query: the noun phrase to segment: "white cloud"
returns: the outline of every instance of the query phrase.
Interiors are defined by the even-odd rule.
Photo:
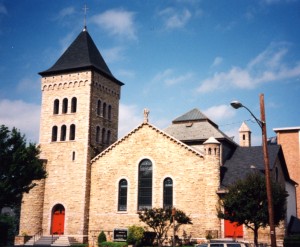
[[[13,100],[2,99],[0,102],[0,124],[3,124],[11,129],[12,127],[16,127],[23,134],[25,134],[27,141],[38,143],[39,131],[40,107],[40,105],[32,104],[19,100],[11,101]]]
[[[123,60],[124,58],[123,54],[122,53],[124,49],[122,47],[118,46],[119,47],[114,47],[110,49],[103,50],[103,53],[105,57],[105,62],[106,60],[109,64],[110,63]]]
[[[167,8],[159,12],[159,15],[163,17],[164,21],[164,24],[167,29],[183,28],[188,22],[192,16],[191,12],[189,10],[185,9],[184,9],[180,12],[172,8]]]
[[[115,36],[119,36],[134,40],[137,39],[136,32],[136,28],[134,24],[134,17],[135,13],[123,10],[116,9],[112,9],[105,12],[101,14],[91,17],[91,22],[95,23],[96,24],[101,28],[105,29],[110,35]]]
[[[223,58],[218,56],[218,57],[215,58],[211,66],[211,67],[215,67],[219,65],[223,62]]]
[[[185,74],[180,76],[175,76],[171,78],[166,78],[165,80],[165,84],[169,86],[177,84],[181,84],[182,83],[187,82],[193,78],[193,73],[189,72]]]
[[[235,111],[228,105],[219,105],[217,106],[213,106],[203,111],[205,115],[206,115],[212,120],[215,122],[219,122],[222,120],[230,119],[235,115]]]
[[[125,70],[126,69],[122,69],[118,71],[117,73],[120,77],[131,78],[129,79],[135,78],[136,75],[135,71]]]
[[[266,50],[256,56],[255,58],[251,60],[245,68],[234,66],[227,72],[216,72],[213,76],[203,80],[197,90],[197,91],[201,93],[208,92],[215,90],[222,90],[230,88],[234,88],[251,89],[256,87],[261,84],[270,82],[281,81],[288,79],[294,78],[300,76],[300,61],[294,65],[287,65],[284,60],[285,56],[288,51],[286,44],[282,43],[272,43]]]
[[[39,93],[40,87],[40,83],[39,79],[37,80],[35,80],[27,78],[24,78],[20,80],[17,86],[17,90],[18,92],[31,91],[31,92],[35,91]]]
[[[292,3],[298,1],[296,0],[262,0],[262,2],[270,5],[272,4],[283,3]]]
[[[66,17],[74,14],[75,12],[75,8],[71,6],[69,7],[67,7],[61,10],[58,14],[56,18],[57,19],[62,19]]]
[[[139,113],[139,110],[137,106],[135,105],[128,105],[120,104],[119,113],[119,139],[123,137],[123,136],[127,134],[140,124],[142,123],[143,119],[143,113],[141,110]]]
[[[8,13],[6,8],[4,4],[0,3],[0,14],[5,14],[6,15]]]
[[[194,78],[194,74],[190,72],[188,72],[182,75],[176,75],[174,74],[174,70],[169,68],[169,69],[164,70],[164,71],[159,73],[156,75],[155,76],[152,81],[155,82],[161,82],[168,86],[174,85],[177,84],[187,83]]]

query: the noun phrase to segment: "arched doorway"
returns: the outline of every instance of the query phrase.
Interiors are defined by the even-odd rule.
[[[65,213],[65,209],[63,205],[59,204],[58,204],[54,206],[52,210],[52,221],[51,230],[51,234],[62,235],[64,234],[64,229]]]

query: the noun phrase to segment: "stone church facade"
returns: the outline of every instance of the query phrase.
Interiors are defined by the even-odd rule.
[[[109,240],[113,239],[112,231],[117,228],[127,228],[132,225],[144,225],[139,221],[137,212],[143,208],[164,207],[174,207],[182,210],[192,218],[192,225],[182,227],[179,235],[195,239],[204,239],[210,233],[219,238],[229,237],[239,237],[246,240],[249,236],[243,228],[239,236],[229,234],[224,221],[217,218],[216,206],[220,197],[229,182],[239,178],[230,159],[236,154],[236,150],[243,148],[250,151],[239,154],[238,160],[246,161],[237,165],[243,175],[251,171],[247,158],[253,154],[250,141],[251,133],[244,125],[242,134],[246,136],[247,143],[240,146],[219,130],[218,126],[196,108],[175,119],[167,129],[161,130],[151,124],[148,118],[149,112],[145,111],[143,120],[139,126],[122,138],[118,140],[119,102],[123,83],[113,76],[86,29],[84,29],[65,52],[50,69],[39,73],[42,77],[41,82],[42,98],[40,132],[41,157],[44,161],[48,176],[45,180],[39,181],[37,186],[28,194],[24,194],[21,212],[19,235],[26,234],[32,236],[50,235],[71,236],[80,242],[88,242],[92,245],[100,232],[104,230]],[[288,174],[284,160],[280,155],[281,151],[279,146],[271,152],[273,158],[272,173],[279,177],[278,181],[292,189],[294,185]],[[263,163],[259,159],[250,162]],[[258,155],[263,151],[259,148]]]

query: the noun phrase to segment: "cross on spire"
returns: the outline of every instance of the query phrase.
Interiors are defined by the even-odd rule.
[[[87,27],[86,26],[86,17],[88,8],[87,7],[85,3],[83,10],[84,10],[84,29],[82,30],[86,31]]]

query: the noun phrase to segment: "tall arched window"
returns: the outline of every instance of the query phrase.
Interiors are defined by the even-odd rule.
[[[103,111],[102,112],[103,118],[106,118],[106,103],[103,103]]]
[[[52,142],[56,142],[57,140],[57,133],[58,129],[57,126],[53,126],[52,129],[52,136],[51,140]]]
[[[109,146],[111,137],[111,132],[109,129],[107,132],[107,143]]]
[[[99,143],[100,141],[100,128],[98,125],[96,128],[96,142]]]
[[[65,141],[66,139],[66,125],[62,125],[61,128],[60,141]]]
[[[105,133],[106,131],[104,127],[102,130],[102,138],[101,143],[104,144],[105,142]]]
[[[55,99],[54,102],[53,110],[53,114],[58,114],[59,112],[59,100],[57,99]]]
[[[98,100],[97,103],[97,115],[100,116],[101,114],[101,100]]]
[[[121,179],[123,180],[120,180],[119,184],[119,188],[118,203],[118,211],[126,211],[127,209],[127,181],[125,179]]]
[[[68,107],[68,99],[66,98],[63,99],[62,113],[67,113]]]
[[[71,101],[71,112],[74,113],[77,111],[77,98],[75,97],[73,97]]]
[[[111,120],[111,114],[112,108],[110,104],[108,107],[108,119]]]
[[[69,140],[75,140],[75,134],[76,128],[74,124],[73,123],[70,127]]]
[[[171,178],[165,178],[163,184],[163,208],[172,208],[173,204],[173,182]]]
[[[138,210],[143,210],[141,209],[148,208],[148,209],[152,208],[152,162],[148,159],[144,159],[140,162],[139,166],[139,170],[138,191]]]

